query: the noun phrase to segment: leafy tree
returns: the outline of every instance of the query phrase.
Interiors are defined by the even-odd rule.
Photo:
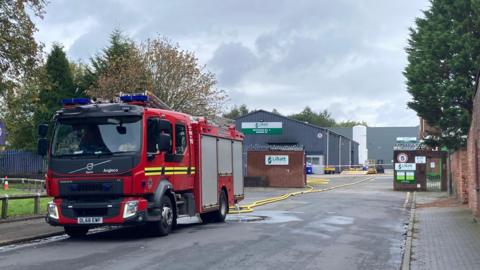
[[[211,116],[219,114],[221,110],[226,97],[225,92],[214,87],[216,83],[214,74],[206,70],[204,66],[200,66],[193,52],[181,50],[178,45],[174,44],[163,38],[148,40],[142,44],[142,55],[146,70],[149,76],[148,89],[173,109],[182,112],[194,115],[202,115]]]
[[[96,84],[102,79],[99,78],[106,73],[112,73],[114,69],[119,69],[122,65],[122,71],[128,63],[131,54],[134,50],[135,46],[134,42],[122,33],[122,31],[115,29],[110,36],[110,41],[108,46],[102,50],[100,54],[95,56],[90,59],[90,66],[85,66],[85,71],[82,77],[77,80],[82,82],[79,86],[85,89],[88,94],[95,95],[95,91],[102,91],[102,87],[106,85],[100,86]],[[106,75],[105,75],[102,80],[105,80]]]
[[[99,74],[106,70],[110,62],[111,62],[119,58],[129,56],[131,52],[131,49],[135,47],[135,45],[133,41],[125,35],[124,35],[122,31],[116,28],[110,35],[110,42],[109,46],[104,49],[101,55],[97,55],[91,59],[92,65],[94,67],[94,71]]]
[[[224,91],[215,88],[216,81],[214,75],[198,64],[198,60],[192,52],[185,51],[163,38],[148,40],[140,45],[136,45],[133,41],[125,37],[118,31],[114,31],[111,37],[109,46],[104,50],[103,54],[92,59],[93,69],[89,71],[84,81],[92,81],[87,91],[88,95],[109,100],[113,99],[120,92],[142,92],[147,90],[153,93],[174,110],[180,111],[194,115],[215,115],[219,113],[226,97]]]
[[[92,84],[91,80],[89,78],[89,73],[88,66],[80,62],[70,62],[70,69],[72,74],[74,87],[75,89],[75,94],[79,96],[85,96],[87,90]]]
[[[7,90],[11,90],[21,81],[23,77],[31,75],[36,65],[40,61],[39,47],[35,40],[33,35],[36,30],[34,24],[30,18],[30,14],[41,18],[44,12],[45,0],[2,0],[0,3],[0,95],[5,95]],[[28,10],[32,11],[29,14]]]
[[[32,76],[31,78],[20,81],[15,89],[7,89],[6,96],[2,106],[6,110],[2,110],[3,115],[8,132],[7,143],[7,147],[13,149],[19,149],[34,150],[36,146],[36,140],[34,139],[36,135],[36,130],[34,121],[34,117],[37,107],[36,105],[40,89],[42,84],[39,80],[40,76]],[[39,69],[37,72],[41,72]]]
[[[408,54],[408,65],[404,72],[407,82],[408,91],[414,99],[407,104],[432,126],[438,128],[438,132],[431,134],[426,141],[432,146],[446,146],[451,149],[457,149],[465,145],[473,106],[472,100],[475,92],[475,79],[480,63],[480,1],[466,0],[431,0],[431,7],[423,12],[425,17],[416,19],[416,28],[410,28],[410,34],[409,45],[406,50]]]
[[[46,123],[50,122],[55,112],[61,108],[60,100],[64,98],[69,98],[82,96],[82,93],[77,92],[74,83],[69,61],[67,59],[62,47],[58,44],[54,44],[45,64],[44,69],[44,73],[40,73],[44,76],[43,84],[38,94],[38,102],[36,102],[36,109],[34,119],[35,124]]]
[[[311,108],[307,106],[302,112],[288,116],[289,118],[315,125],[323,127],[334,127],[336,124],[335,120],[332,118],[330,113],[326,110],[323,111],[318,113],[314,112]]]
[[[137,48],[132,47],[123,55],[112,58],[107,62],[105,67],[100,74],[96,81],[87,91],[90,96],[107,100],[111,100],[121,92],[126,93],[144,92],[147,88],[148,74],[143,62],[140,53]]]
[[[244,104],[243,104],[239,106],[239,107],[235,105],[234,106],[229,112],[223,114],[223,116],[224,118],[233,119],[233,120],[238,118],[249,113],[249,111],[246,105]]]

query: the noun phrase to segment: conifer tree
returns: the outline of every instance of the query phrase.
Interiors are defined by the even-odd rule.
[[[480,1],[468,0],[431,0],[431,7],[423,12],[425,16],[416,19],[416,27],[410,29],[410,35],[409,44],[406,50],[408,54],[408,65],[404,72],[407,82],[408,91],[414,98],[407,105],[431,125],[437,128],[439,132],[432,134],[425,141],[432,146],[446,146],[450,149],[456,149],[465,145],[469,127],[473,104],[472,103],[476,74],[480,67]]]

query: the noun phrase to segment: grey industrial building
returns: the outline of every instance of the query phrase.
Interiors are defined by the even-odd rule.
[[[386,164],[384,168],[391,169],[392,167],[393,151],[394,145],[399,137],[413,137],[418,138],[419,130],[419,126],[407,127],[367,127],[367,141],[368,159],[377,161],[379,160]],[[331,130],[348,138],[353,138],[353,128],[330,128]]]
[[[266,147],[289,146],[302,146],[305,150],[307,162],[311,162],[314,167],[314,172],[319,173],[323,173],[323,166],[328,165],[335,165],[338,172],[341,168],[337,165],[349,166],[358,164],[358,143],[346,136],[341,135],[331,130],[288,118],[283,116],[262,110],[259,110],[240,117],[236,119],[236,127],[245,134],[244,147],[244,157],[246,157],[246,152],[250,149]]]

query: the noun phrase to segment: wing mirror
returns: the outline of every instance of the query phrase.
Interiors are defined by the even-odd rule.
[[[48,132],[48,124],[42,124],[38,125],[38,136],[41,138],[45,138],[47,136]]]
[[[47,154],[49,146],[49,143],[47,139],[45,138],[40,138],[38,141],[37,147],[37,151],[38,155],[43,156],[45,156]]]

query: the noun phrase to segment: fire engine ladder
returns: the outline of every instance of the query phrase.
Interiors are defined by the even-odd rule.
[[[155,108],[167,110],[174,110],[170,107],[164,102],[150,91],[146,91],[145,93],[148,97],[148,106],[152,108]]]

